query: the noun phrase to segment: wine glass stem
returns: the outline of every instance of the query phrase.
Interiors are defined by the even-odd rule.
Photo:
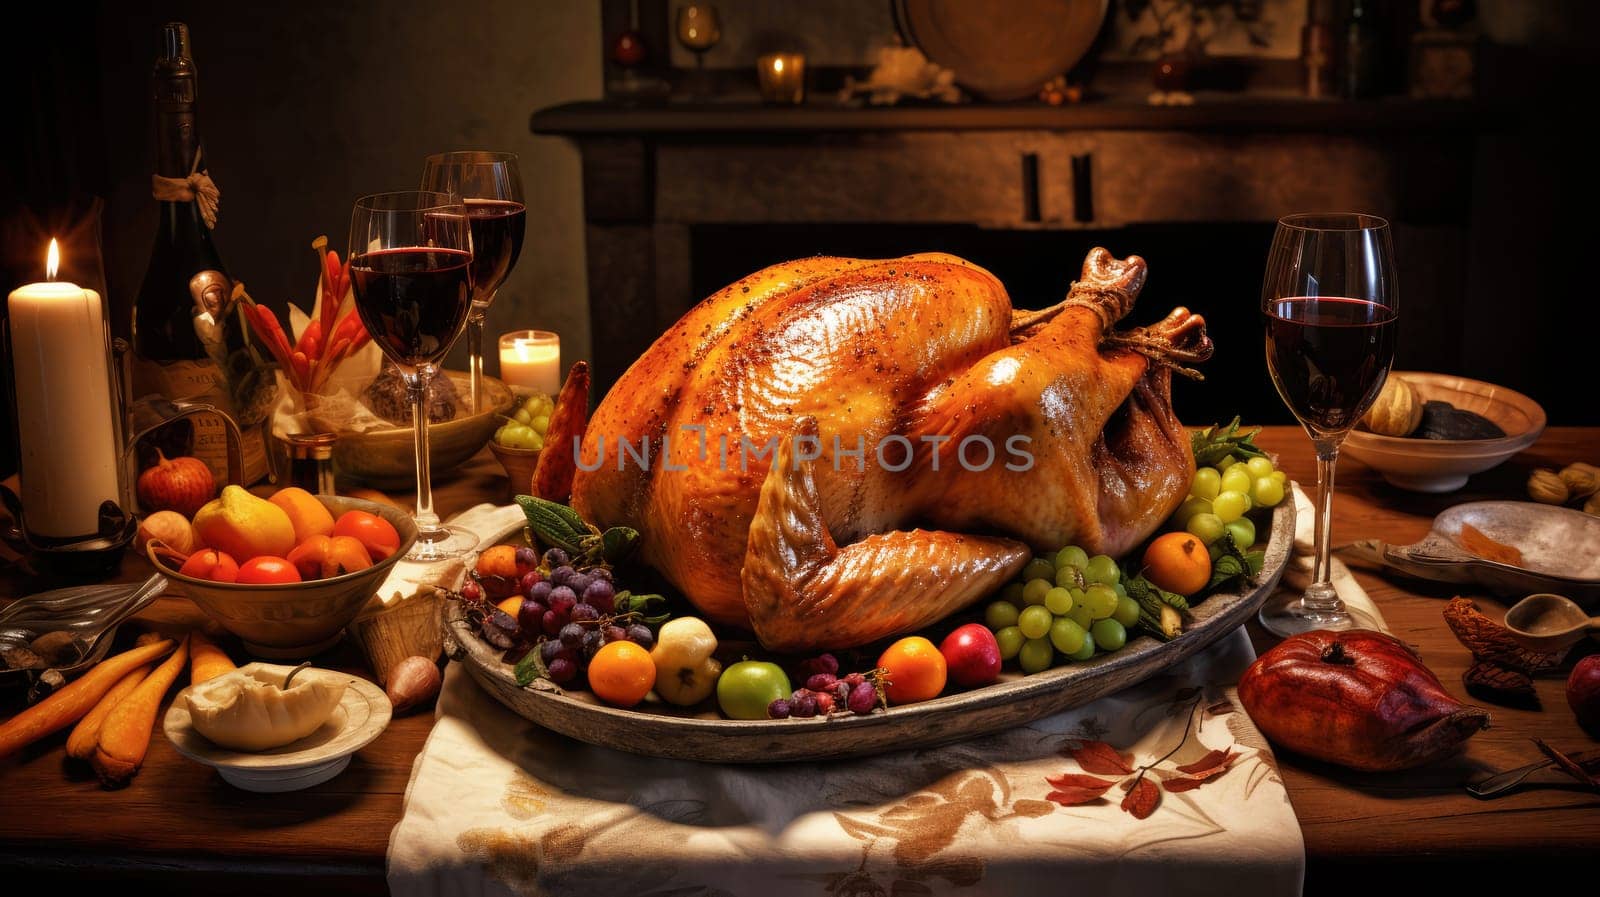
[[[441,529],[438,516],[434,513],[431,490],[428,420],[428,396],[429,386],[435,373],[433,365],[422,365],[417,369],[417,373],[408,379],[409,392],[412,400],[415,435],[414,443],[417,480],[417,500],[414,518],[420,532],[424,537]]]
[[[474,414],[482,410],[484,391],[483,381],[484,359],[482,348],[484,325],[488,303],[474,300],[469,315],[467,326],[467,335],[470,375],[470,402]]]
[[[1304,593],[1303,602],[1306,610],[1319,614],[1338,614],[1343,612],[1343,604],[1331,582],[1331,520],[1335,481],[1335,470],[1342,438],[1314,438],[1316,448],[1318,493],[1315,526],[1315,552],[1313,581]]]

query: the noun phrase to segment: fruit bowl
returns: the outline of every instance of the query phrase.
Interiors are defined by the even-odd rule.
[[[330,578],[285,584],[246,584],[214,582],[185,575],[150,558],[197,606],[228,631],[240,637],[252,655],[273,659],[306,659],[336,644],[343,630],[370,600],[395,563],[409,551],[418,536],[416,525],[407,513],[395,507],[358,499],[320,494],[316,498],[336,517],[354,509],[377,515],[395,527],[401,538],[400,546],[392,555],[362,570]]]
[[[1523,394],[1493,384],[1456,376],[1432,373],[1394,371],[1390,376],[1402,376],[1415,387],[1423,401],[1445,401],[1462,410],[1474,412],[1497,424],[1508,435],[1494,439],[1452,440],[1386,436],[1353,429],[1343,447],[1347,454],[1374,468],[1392,485],[1406,490],[1433,493],[1452,492],[1464,486],[1470,476],[1491,469],[1533,444],[1546,428],[1546,417],[1541,405]]]
[[[415,486],[414,428],[409,426],[340,433],[333,451],[333,460],[339,473],[381,489],[403,489]],[[429,425],[430,469],[435,477],[447,474],[471,458],[488,442],[516,400],[505,383],[485,375],[486,407],[478,413]],[[464,372],[447,371],[443,374],[449,377],[464,400],[470,393],[470,375]]]

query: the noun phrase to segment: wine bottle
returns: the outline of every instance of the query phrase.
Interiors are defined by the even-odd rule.
[[[239,316],[231,301],[232,282],[211,237],[218,195],[208,173],[196,121],[197,69],[190,54],[188,26],[177,22],[165,24],[152,77],[157,151],[157,175],[152,181],[160,218],[146,273],[134,303],[131,371],[135,398],[157,393],[167,399],[205,401],[233,417],[243,436],[243,474],[246,484],[260,479],[268,470],[261,422],[271,404],[261,397],[263,385],[272,382],[254,363]],[[228,474],[226,422],[215,415],[199,415],[165,429],[151,441],[166,454],[189,453],[205,461],[221,483]]]

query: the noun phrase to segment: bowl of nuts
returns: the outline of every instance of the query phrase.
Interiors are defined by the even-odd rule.
[[[1491,469],[1533,444],[1545,430],[1546,416],[1542,407],[1528,396],[1501,386],[1458,376],[1423,372],[1391,371],[1382,392],[1344,444],[1345,453],[1373,467],[1392,485],[1412,491],[1435,493],[1452,492],[1464,486],[1470,476]]]

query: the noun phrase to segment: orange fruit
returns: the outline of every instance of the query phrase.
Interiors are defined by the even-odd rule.
[[[332,534],[334,527],[334,518],[327,508],[312,494],[300,487],[286,487],[275,492],[268,500],[286,513],[293,527],[297,544],[301,543],[314,536],[326,536]]]
[[[392,555],[399,549],[400,537],[394,526],[379,516],[364,511],[352,510],[346,512],[337,519],[332,531],[332,536],[348,536],[357,539],[367,550],[373,563],[378,563]]]
[[[654,685],[657,670],[648,650],[632,642],[614,641],[603,646],[590,661],[588,668],[588,679],[591,690],[603,701],[618,707],[632,707],[641,701]]]
[[[523,600],[522,596],[518,595],[514,595],[499,602],[497,606],[500,610],[512,617],[513,619],[517,619]]]
[[[877,666],[887,671],[886,677],[889,681],[886,692],[889,702],[896,705],[928,700],[938,696],[944,689],[947,677],[947,663],[943,655],[931,641],[921,636],[913,636],[900,639],[888,647],[879,658]]]
[[[479,553],[475,569],[479,578],[497,576],[514,580],[522,575],[516,565],[516,546],[507,544],[493,546]]]
[[[1195,536],[1186,532],[1174,532],[1163,535],[1152,542],[1143,557],[1143,574],[1150,582],[1163,589],[1185,596],[1190,596],[1202,590],[1209,584],[1212,572],[1212,564],[1207,547]]]

